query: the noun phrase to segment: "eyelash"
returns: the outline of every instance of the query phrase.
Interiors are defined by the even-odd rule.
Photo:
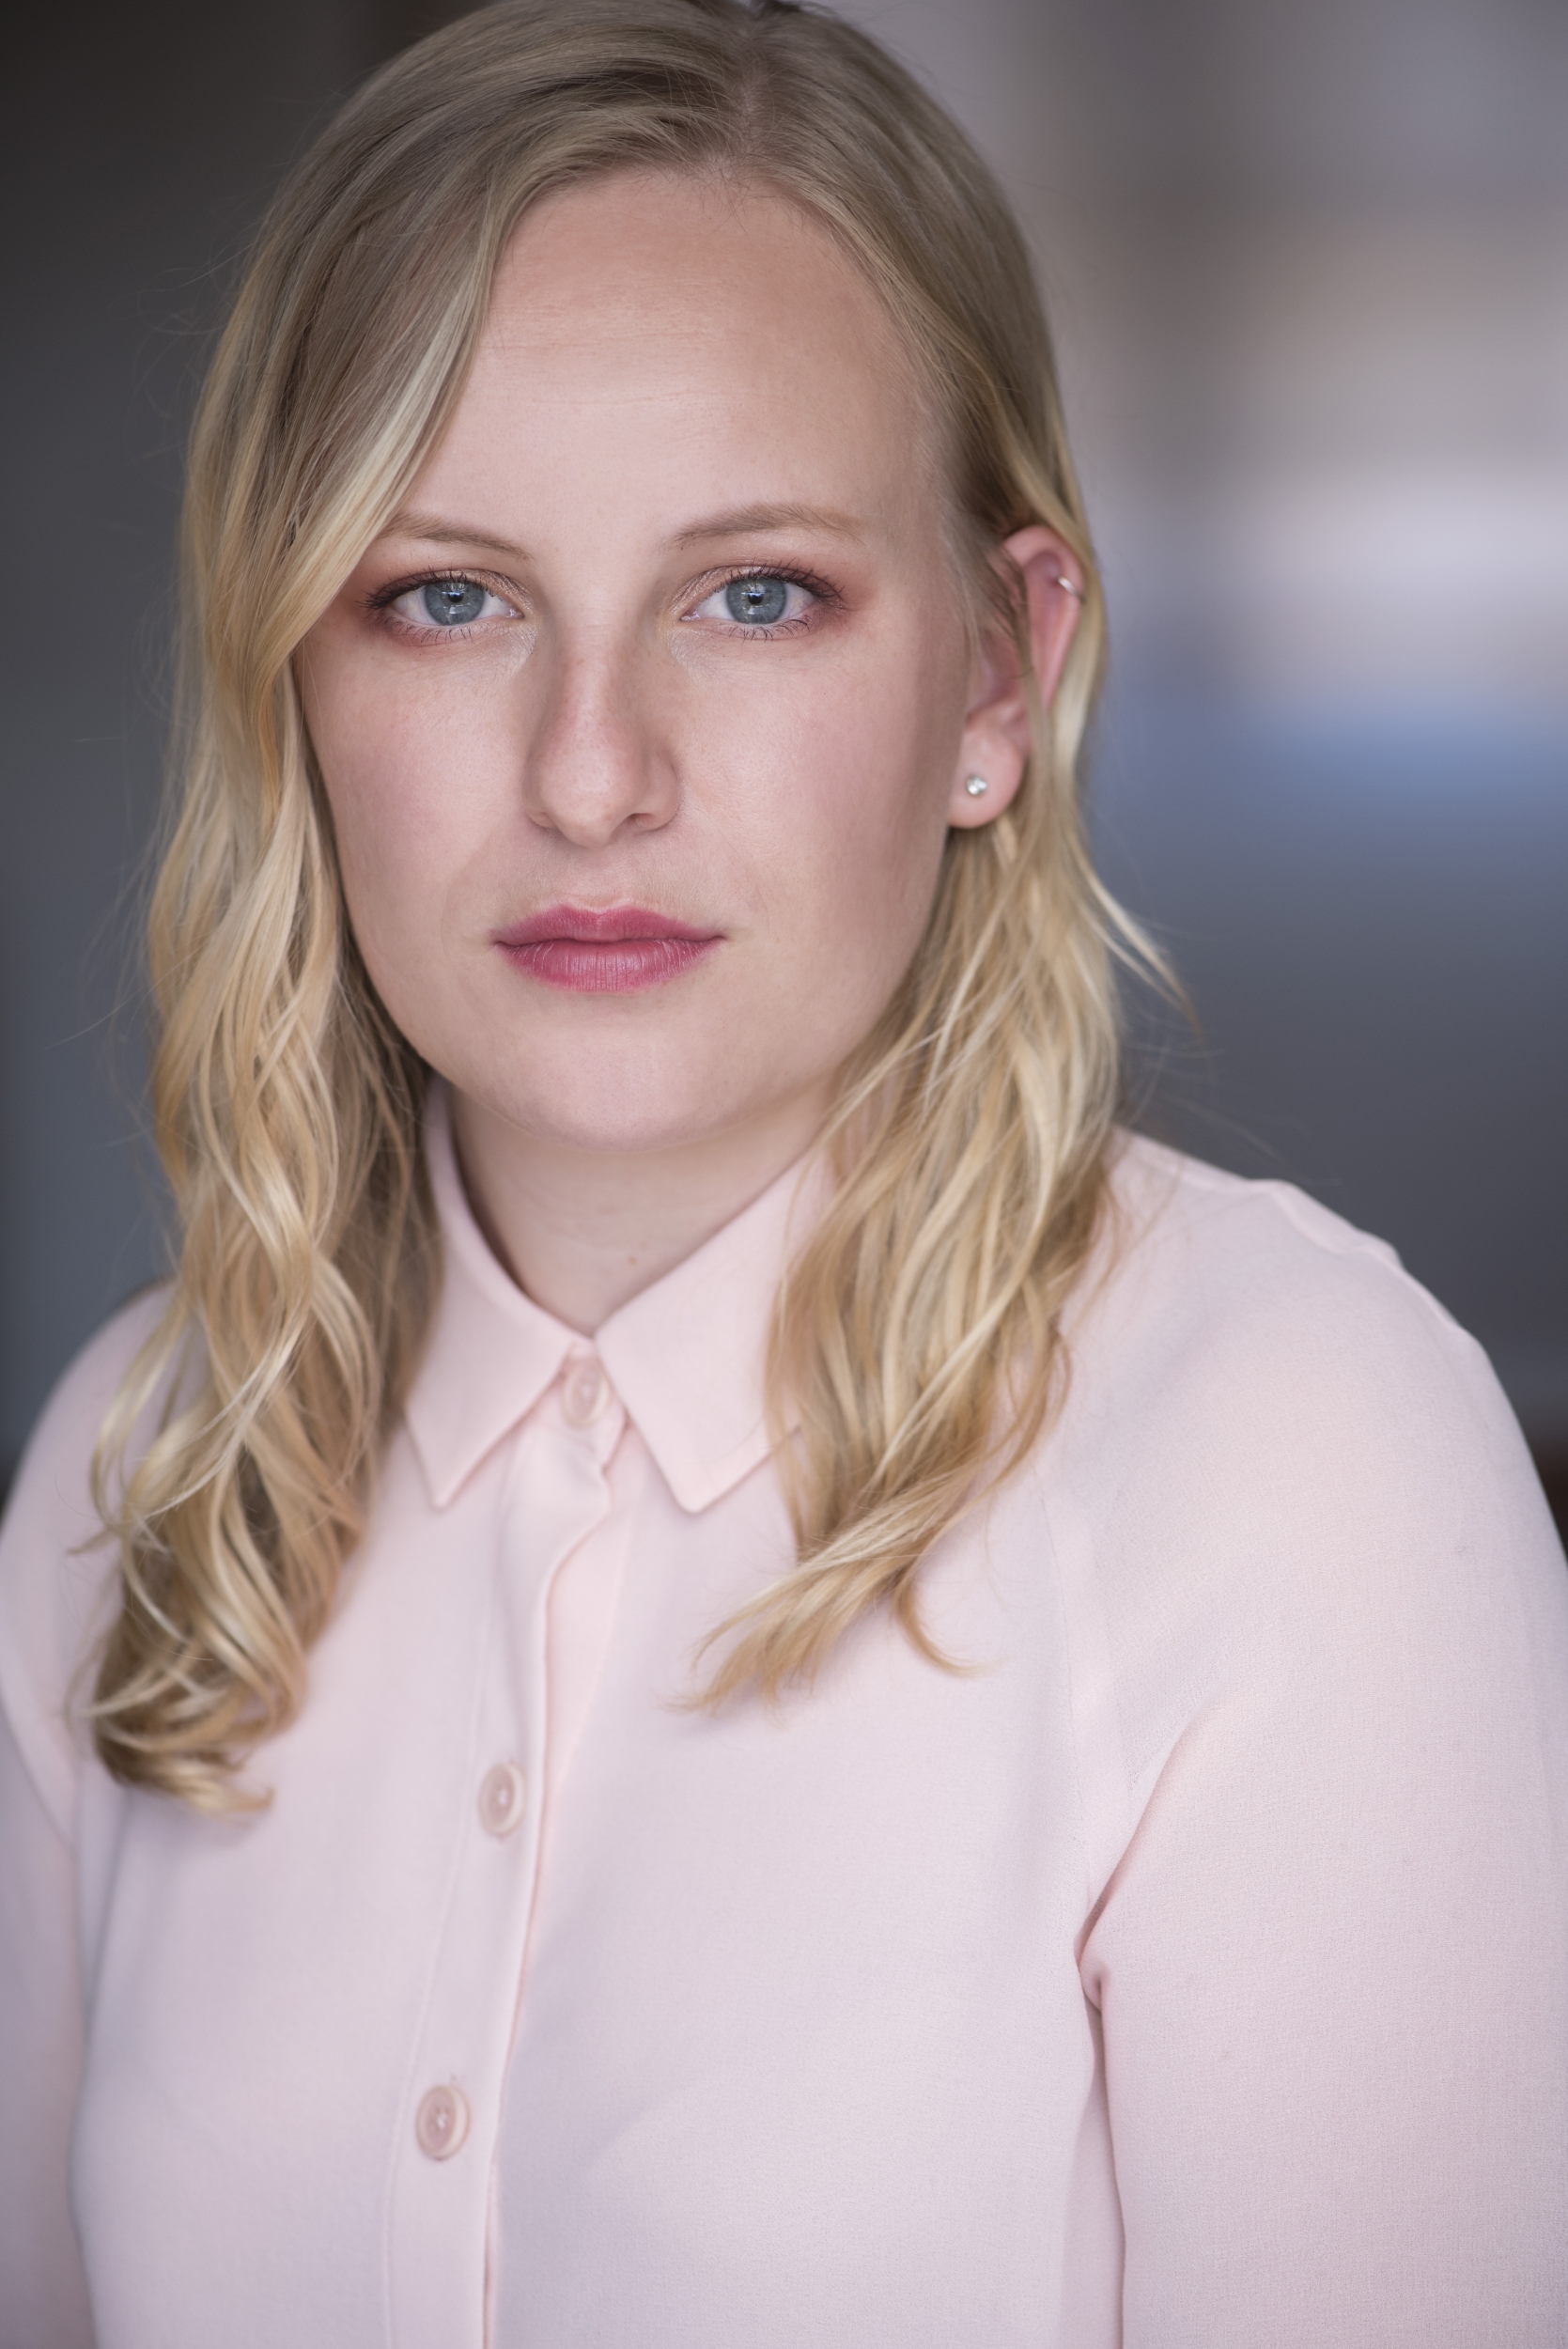
[[[474,633],[473,625],[439,628],[433,623],[422,628],[400,617],[392,609],[401,599],[427,585],[445,581],[479,586],[501,601],[513,602],[513,593],[479,572],[442,568],[396,581],[374,592],[367,599],[368,609],[381,626],[421,643],[468,641]],[[690,601],[696,606],[729,587],[746,581],[780,580],[806,591],[823,611],[838,607],[843,599],[832,584],[803,567],[782,564],[740,566],[708,576]],[[813,612],[775,623],[748,626],[732,622],[727,632],[743,640],[770,639],[797,633],[816,624]]]

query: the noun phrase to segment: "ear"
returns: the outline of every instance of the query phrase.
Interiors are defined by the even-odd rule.
[[[961,828],[978,828],[1004,812],[1019,787],[1031,748],[1028,704],[1016,647],[1009,636],[993,628],[980,648],[950,801],[949,823]],[[1022,578],[1027,602],[1027,621],[1033,672],[1043,705],[1049,706],[1082,612],[1083,567],[1063,539],[1045,525],[1031,525],[1004,540],[1001,552]],[[971,780],[984,780],[985,792],[970,792]]]

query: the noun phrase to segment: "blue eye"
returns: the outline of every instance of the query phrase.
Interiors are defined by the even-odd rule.
[[[749,577],[732,582],[723,591],[726,609],[730,617],[740,625],[756,626],[773,625],[784,617],[788,606],[790,583],[778,577]]]
[[[480,617],[487,600],[487,589],[473,581],[458,579],[442,579],[427,582],[419,592],[425,615],[436,625],[448,628],[470,623]]]
[[[712,590],[688,615],[691,620],[726,623],[749,632],[792,630],[809,624],[815,612],[831,594],[783,573],[757,571],[743,574]]]

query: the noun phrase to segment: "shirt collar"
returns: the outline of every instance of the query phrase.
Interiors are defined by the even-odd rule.
[[[443,1281],[431,1332],[406,1407],[410,1430],[434,1505],[444,1508],[481,1460],[538,1403],[570,1355],[595,1350],[678,1503],[689,1512],[705,1509],[761,1463],[770,1448],[764,1401],[765,1355],[772,1305],[784,1266],[820,1205],[822,1174],[812,1158],[798,1162],[691,1256],[606,1319],[590,1342],[531,1301],[499,1264],[474,1218],[457,1165],[444,1084],[432,1082],[426,1131],[429,1167],[443,1244]]]

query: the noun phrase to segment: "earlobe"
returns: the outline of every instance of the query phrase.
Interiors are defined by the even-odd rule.
[[[948,818],[951,827],[977,830],[1002,814],[1015,797],[1024,770],[1028,750],[1017,751],[1011,743],[997,741],[984,766],[968,764],[962,769],[951,793]]]

